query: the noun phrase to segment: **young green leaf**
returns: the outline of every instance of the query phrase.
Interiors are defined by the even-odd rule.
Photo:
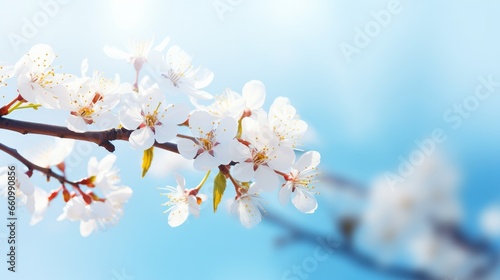
[[[153,158],[153,152],[154,148],[153,146],[146,150],[144,150],[142,165],[142,177],[144,177],[148,171],[151,165]]]
[[[213,198],[214,198],[213,202],[214,208],[214,212],[216,212],[218,206],[221,201],[224,192],[226,188],[226,179],[225,175],[221,172],[219,172],[215,178],[214,181],[214,189]]]

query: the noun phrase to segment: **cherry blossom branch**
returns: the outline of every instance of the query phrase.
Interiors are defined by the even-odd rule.
[[[31,122],[16,120],[3,117],[0,116],[0,129],[3,129],[17,132],[23,134],[34,134],[50,136],[91,142],[103,147],[110,152],[114,152],[115,147],[110,141],[119,140],[129,141],[128,140],[132,131],[123,128],[119,129],[113,129],[105,131],[95,131],[80,133],[72,131],[65,127]],[[176,153],[179,153],[177,145],[173,143],[159,143],[155,142],[154,146],[161,149]]]
[[[12,148],[0,143],[0,150],[11,156],[23,164],[27,167],[29,171],[35,170],[40,172],[47,176],[47,178],[53,178],[57,180],[62,184],[66,183],[74,186],[78,186],[78,184],[74,182],[68,180],[65,176],[55,173],[52,169],[39,166],[33,163],[21,155],[16,149]]]

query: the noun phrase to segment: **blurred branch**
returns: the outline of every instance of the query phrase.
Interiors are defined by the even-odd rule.
[[[472,271],[469,277],[465,278],[473,280],[480,279],[484,279],[492,273],[498,266],[500,262],[500,253],[495,250],[493,245],[484,240],[476,240],[465,234],[465,232],[455,225],[448,225],[436,224],[436,228],[438,233],[452,241],[458,246],[469,251],[470,252],[487,258],[486,263]]]
[[[402,278],[403,279],[426,280],[441,280],[430,275],[425,271],[421,270],[414,270],[398,266],[382,266],[377,260],[372,258],[369,256],[359,252],[348,243],[341,243],[339,242],[334,245],[329,245],[333,252],[348,258],[357,264],[363,267],[377,272],[383,274]],[[264,220],[287,231],[298,240],[301,240],[309,243],[313,245],[319,245],[318,239],[328,240],[327,236],[309,230],[296,225],[291,222],[280,217],[268,211]]]
[[[451,241],[456,245],[470,253],[477,256],[483,257],[485,261],[470,272],[466,278],[471,280],[486,279],[497,269],[500,263],[500,254],[493,245],[484,240],[478,240],[473,238],[464,230],[454,224],[446,225],[433,223],[437,233]],[[349,240],[350,236],[344,236],[344,241],[333,246],[329,245],[332,251],[349,259],[359,265],[367,269],[383,274],[398,277],[402,279],[429,280],[437,280],[442,278],[433,275],[423,269],[417,270],[403,267],[395,265],[391,266],[383,266],[374,258],[360,252],[354,248]],[[287,243],[300,240],[310,243],[312,245],[319,245],[318,239],[328,240],[326,236],[312,231],[306,227],[302,227],[291,222],[268,211],[265,221],[281,228],[287,231],[289,236]],[[331,174],[324,175],[324,182],[332,184],[332,187],[356,193],[363,197],[367,194],[367,188],[350,180]]]
[[[65,127],[31,122],[10,119],[8,118],[0,117],[0,129],[14,131],[23,134],[34,134],[51,136],[91,142],[103,147],[110,152],[114,152],[115,147],[110,141],[119,140],[129,141],[128,140],[132,131],[123,128],[119,129],[113,129],[105,131],[94,131],[79,133],[72,131]],[[177,145],[173,143],[162,143],[155,142],[154,146],[171,152],[178,153]]]

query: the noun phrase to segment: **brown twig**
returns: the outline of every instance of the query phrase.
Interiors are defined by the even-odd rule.
[[[78,184],[74,182],[68,180],[65,176],[55,173],[52,169],[39,166],[33,163],[24,157],[15,149],[9,147],[1,143],[0,144],[0,151],[2,151],[16,159],[26,166],[30,171],[35,170],[40,172],[44,174],[49,178],[51,177],[58,180],[61,184],[67,183],[73,186],[78,186]]]
[[[85,141],[94,143],[104,148],[110,152],[114,152],[115,147],[110,141],[119,140],[129,141],[128,140],[132,131],[123,128],[119,129],[112,129],[105,131],[94,131],[79,133],[72,131],[65,127],[31,122],[10,119],[8,118],[0,117],[0,129],[3,129],[17,132],[23,134],[35,134]],[[155,142],[154,146],[161,149],[176,153],[179,153],[177,145],[173,143],[161,143]]]

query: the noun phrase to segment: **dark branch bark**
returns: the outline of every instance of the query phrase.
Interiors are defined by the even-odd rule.
[[[57,137],[91,142],[103,147],[110,152],[114,152],[115,147],[110,141],[119,140],[129,141],[128,140],[132,131],[124,129],[113,129],[105,131],[95,131],[80,133],[72,131],[65,127],[31,122],[10,119],[8,118],[0,117],[0,129],[3,129],[17,132],[23,134],[36,134]],[[173,143],[160,143],[156,142],[154,146],[161,149],[176,153],[179,153],[177,145]]]
[[[0,151],[2,151],[16,159],[26,166],[30,171],[35,170],[40,172],[44,174],[49,178],[53,178],[58,180],[61,184],[67,183],[71,185],[75,186],[79,185],[74,182],[67,180],[65,176],[56,173],[49,168],[45,168],[37,165],[33,163],[19,154],[19,152],[15,149],[9,147],[1,143],[0,144]]]

